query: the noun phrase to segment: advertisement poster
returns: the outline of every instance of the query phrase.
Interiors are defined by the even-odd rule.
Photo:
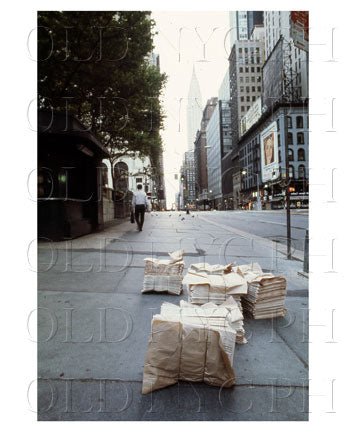
[[[262,181],[269,181],[278,178],[279,174],[278,152],[277,127],[276,122],[272,122],[261,134],[261,159]]]
[[[255,124],[261,116],[262,112],[262,109],[261,98],[260,96],[252,105],[249,110],[246,114],[241,120],[241,136]]]

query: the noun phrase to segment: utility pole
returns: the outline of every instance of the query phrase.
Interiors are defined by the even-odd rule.
[[[288,128],[287,111],[287,107],[284,110],[284,123],[285,145],[285,154],[286,176],[286,214],[287,236],[287,259],[290,260],[292,259],[291,252],[291,227],[290,206],[290,189],[289,191],[290,185],[289,164],[288,151],[289,147],[288,146]]]

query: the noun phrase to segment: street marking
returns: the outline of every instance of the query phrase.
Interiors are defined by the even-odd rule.
[[[235,228],[230,228],[230,227],[213,221],[203,216],[199,217],[206,222],[217,226],[221,228],[245,238],[253,239],[260,243],[285,255],[287,255],[287,246],[259,236],[245,232]],[[292,258],[304,262],[304,255],[302,251],[296,250],[292,252]]]
[[[283,226],[287,226],[286,225],[285,223],[281,223],[269,221],[261,220],[257,219],[258,223],[259,222],[270,224],[274,224]],[[306,228],[291,226],[291,228],[296,229],[305,230],[308,228]]]

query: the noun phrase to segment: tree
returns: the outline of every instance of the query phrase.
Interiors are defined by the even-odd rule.
[[[163,127],[163,115],[159,98],[166,79],[165,74],[161,74],[157,68],[149,65],[147,58],[153,49],[153,31],[154,21],[150,19],[150,13],[138,11],[98,12],[38,12],[38,81],[39,107],[71,111],[81,120],[83,124],[98,136],[110,153],[110,160],[112,168],[120,156],[148,156],[155,167],[162,148],[159,130]]]

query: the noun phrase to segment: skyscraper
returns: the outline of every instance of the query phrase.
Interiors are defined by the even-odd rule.
[[[188,95],[187,112],[187,124],[188,146],[188,151],[193,151],[196,134],[199,128],[202,116],[202,100],[201,93],[194,66],[192,76],[190,83]]]
[[[206,144],[207,146],[206,135],[206,128],[209,121],[217,104],[217,98],[213,97],[208,100],[206,105],[204,109],[199,131],[196,136],[195,143],[194,157],[195,161],[195,184],[196,196],[201,202],[200,204],[204,204],[206,203],[201,201],[208,200],[208,184],[207,161],[207,151]]]
[[[236,40],[249,40],[253,29],[254,25],[258,25],[263,24],[263,11],[233,11],[229,12],[230,22],[230,48],[231,50]]]

